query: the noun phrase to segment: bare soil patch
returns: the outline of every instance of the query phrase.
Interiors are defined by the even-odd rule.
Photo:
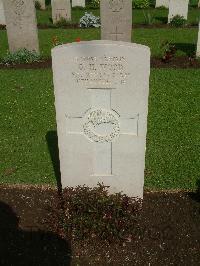
[[[194,68],[192,69],[196,68],[196,69],[200,68],[200,60],[184,56],[180,57],[173,57],[170,61],[166,62],[164,62],[161,58],[157,57],[152,57],[151,60],[151,68],[173,68],[177,69]],[[4,65],[0,64],[0,69],[36,69],[51,68],[52,66],[52,61],[49,57],[49,59],[46,59],[40,62],[36,62],[28,64]]]
[[[138,225],[134,232],[135,238],[129,241],[124,241],[116,243],[109,243],[93,238],[76,241],[70,241],[59,234],[59,219],[52,220],[53,215],[52,210],[57,205],[58,195],[56,190],[48,187],[36,187],[4,186],[0,186],[0,265],[91,265],[199,265],[200,257],[200,197],[199,193],[178,192],[177,193],[163,192],[146,192],[144,196],[143,208],[138,221]]]

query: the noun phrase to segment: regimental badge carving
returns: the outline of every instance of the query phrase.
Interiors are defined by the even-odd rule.
[[[86,114],[85,121],[83,125],[83,129],[85,136],[94,142],[104,143],[107,142],[111,142],[116,138],[119,136],[120,132],[119,115],[113,111],[104,109],[94,109],[89,111],[90,112]],[[98,126],[102,125],[103,124],[108,124],[112,126],[112,131],[104,135],[99,134],[96,130]]]
[[[25,1],[26,0],[14,0],[12,1],[14,6],[15,6],[14,10],[15,14],[19,16],[19,15],[23,14],[25,10],[25,4],[26,6]]]
[[[124,0],[109,0],[109,5],[110,9],[114,12],[120,12],[124,7]]]

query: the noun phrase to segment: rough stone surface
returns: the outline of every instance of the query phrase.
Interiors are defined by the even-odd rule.
[[[156,0],[156,7],[160,7],[163,6],[167,8],[169,8],[169,0]]]
[[[72,7],[76,7],[77,6],[81,7],[85,7],[85,0],[72,0]]]
[[[69,20],[71,20],[71,5],[70,0],[53,0],[51,1],[52,9],[52,15],[53,23],[56,23],[62,19]]]
[[[199,30],[198,35],[197,48],[197,52],[196,53],[197,57],[200,57],[200,21],[199,24]]]
[[[9,46],[9,50],[12,52],[16,51],[20,49],[25,48],[29,50],[34,50],[39,52],[38,32],[37,29],[36,15],[34,1],[32,0],[4,0],[5,15],[6,19],[6,24]]]
[[[170,24],[170,21],[173,17],[177,15],[182,16],[186,19],[187,19],[188,14],[188,10],[189,0],[170,0],[169,5],[168,24],[169,22]]]
[[[5,13],[3,4],[3,0],[0,0],[0,25],[5,25],[6,24],[5,19]]]
[[[45,0],[34,0],[40,3],[41,7],[41,9],[45,10],[46,6],[45,4]]]
[[[92,41],[69,44],[57,47],[52,50],[55,97],[58,137],[60,157],[61,177],[63,187],[69,186],[86,185],[93,187],[99,182],[109,186],[111,192],[118,192],[122,191],[128,195],[142,198],[143,194],[147,119],[149,85],[150,63],[150,51],[148,47],[140,45],[125,42],[105,41]]]
[[[131,42],[132,26],[132,0],[101,0],[100,2],[101,20],[101,39],[103,40],[107,40],[122,41]]]

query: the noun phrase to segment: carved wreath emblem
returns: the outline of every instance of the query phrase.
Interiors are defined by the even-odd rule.
[[[83,126],[83,130],[85,135],[91,140],[95,142],[101,142],[99,143],[107,142],[111,142],[118,136],[120,132],[120,128],[119,121],[116,115],[112,111],[103,109],[94,109],[96,110],[92,110],[88,115],[87,114],[86,121]],[[102,124],[109,124],[113,126],[112,130],[109,134],[105,135],[101,135],[96,132],[96,127]]]
[[[124,8],[124,0],[109,0],[109,4],[110,8],[113,12],[119,12],[120,10]]]

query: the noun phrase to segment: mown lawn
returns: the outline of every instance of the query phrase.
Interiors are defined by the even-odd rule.
[[[1,118],[0,129],[1,134],[0,143],[1,150],[0,155],[0,183],[8,183],[55,184],[56,180],[50,154],[49,149],[55,153],[56,149],[55,142],[55,134],[56,128],[52,76],[51,70],[0,70],[0,120]],[[148,126],[145,185],[149,188],[182,189],[195,189],[197,181],[199,177],[199,148],[198,144],[200,139],[198,122],[199,106],[200,70],[176,70],[168,69],[162,70],[152,69],[151,73]]]
[[[133,9],[133,23],[139,24],[143,24],[148,22],[145,18],[147,14],[149,15],[151,19],[151,23],[159,24],[166,23],[167,23],[168,11],[167,9],[161,9],[149,8],[151,9],[146,9],[142,10],[138,9]],[[38,24],[43,25],[52,25],[51,16],[52,18],[51,10],[50,6],[49,8],[48,6],[47,10],[43,11],[37,10],[37,20]],[[99,9],[90,9],[86,8],[85,10],[73,9],[72,10],[72,23],[79,23],[80,19],[84,14],[86,12],[91,12],[96,16],[100,16],[100,12]],[[198,8],[190,8],[188,14],[188,21],[186,21],[190,24],[196,24],[197,26],[200,17],[199,10]]]
[[[162,52],[161,44],[167,40],[173,43],[175,43],[178,49],[177,56],[184,55],[189,55],[195,53],[197,42],[198,29],[193,29],[171,28],[169,29],[134,29],[132,36],[132,41],[138,43],[146,45],[150,47],[151,49],[152,56],[161,56]],[[91,40],[100,39],[100,30],[98,29],[61,29],[49,29],[47,30],[39,30],[39,34],[40,48],[41,54],[45,57],[50,57],[51,53],[51,49],[53,46],[52,40],[56,35],[60,42],[67,43],[74,42],[78,36],[84,41]],[[8,47],[6,31],[0,31],[0,58],[6,54]]]

